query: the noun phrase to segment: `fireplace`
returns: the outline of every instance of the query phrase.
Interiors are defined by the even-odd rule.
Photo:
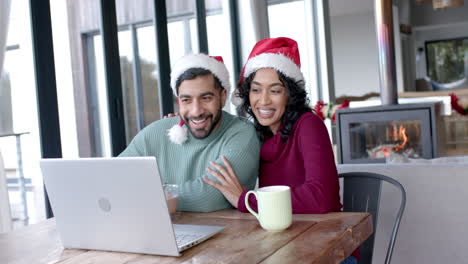
[[[401,155],[405,158],[424,158],[428,159],[437,157],[443,154],[443,145],[444,133],[441,125],[440,114],[441,103],[426,103],[422,104],[405,104],[358,108],[350,108],[337,110],[336,120],[338,163],[380,163],[385,162],[387,156],[394,154]]]

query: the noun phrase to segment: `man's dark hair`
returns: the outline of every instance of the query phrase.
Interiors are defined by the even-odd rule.
[[[192,80],[198,77],[199,76],[211,75],[214,77],[214,81],[215,87],[216,88],[220,90],[224,89],[224,88],[221,84],[220,80],[210,71],[206,69],[200,68],[190,68],[180,75],[176,82],[176,90],[178,95],[178,93],[179,87],[183,81],[188,80]]]
[[[288,98],[285,111],[281,119],[281,124],[283,125],[280,132],[282,142],[286,142],[291,131],[295,123],[303,113],[313,111],[308,105],[309,101],[306,94],[304,81],[295,81],[278,71],[276,71],[281,82],[286,89],[287,90]],[[243,115],[247,114],[252,118],[258,135],[263,142],[266,137],[271,137],[273,134],[269,127],[263,126],[259,123],[252,110],[249,96],[251,85],[256,73],[256,71],[246,78],[239,88],[239,96],[243,99],[243,103],[238,108],[239,113]]]

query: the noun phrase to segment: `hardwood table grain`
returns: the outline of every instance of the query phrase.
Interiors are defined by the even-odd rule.
[[[128,253],[74,249],[64,249],[61,244],[54,218],[5,234],[0,234],[0,263],[29,264],[33,263],[44,264],[58,263],[62,264],[87,263],[141,263],[145,264],[156,263],[338,263],[352,253],[373,231],[371,215],[366,213],[333,213],[322,215],[293,215],[293,225],[283,232],[268,232],[263,230],[252,215],[240,213],[234,210],[225,210],[211,213],[180,213],[173,221],[177,223],[204,224],[225,225],[225,230],[206,241],[186,251],[179,257],[169,257]]]

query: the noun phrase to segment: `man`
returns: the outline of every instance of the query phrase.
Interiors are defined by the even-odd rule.
[[[222,110],[226,102],[229,92],[229,74],[220,57],[212,57],[202,54],[192,54],[181,58],[175,65],[171,74],[171,85],[179,105],[179,116],[168,118],[154,122],[138,133],[127,148],[119,156],[156,156],[163,184],[179,184],[179,191],[178,210],[185,211],[208,212],[232,207],[218,190],[203,182],[203,176],[215,180],[206,170],[211,161],[221,164],[223,155],[233,166],[242,185],[250,189],[254,187],[258,173],[260,144],[253,125],[238,118]]]

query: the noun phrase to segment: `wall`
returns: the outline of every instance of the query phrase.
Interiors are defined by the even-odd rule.
[[[411,9],[412,19],[411,18],[413,27],[426,26],[433,25],[450,24],[462,22],[466,22],[468,19],[468,3],[465,2],[464,6],[455,8],[449,8],[442,10],[433,10],[432,4],[428,3],[423,4],[419,4],[413,3],[416,1],[411,1],[412,5]]]
[[[423,78],[426,74],[426,64],[425,51],[418,52],[418,48],[424,48],[425,41],[457,38],[460,37],[468,37],[468,5],[466,2],[464,6],[455,8],[448,8],[444,10],[433,10],[432,5],[430,4],[420,4],[412,3],[412,8],[411,12],[412,16],[413,33],[414,39],[414,49],[416,56],[416,78]]]
[[[331,31],[335,85],[335,93],[336,97],[347,95],[359,96],[371,92],[380,92],[379,83],[378,53],[375,30],[375,25],[373,12],[369,12],[331,17],[330,21],[331,25]]]
[[[426,67],[425,44],[426,41],[438,40],[458,38],[463,37],[468,37],[468,10],[466,22],[462,23],[452,24],[445,24],[436,26],[424,27],[415,28],[413,33],[415,41],[415,54],[417,54],[416,59],[416,78],[424,78],[427,74]],[[423,48],[423,51],[418,51],[419,48]]]
[[[347,95],[359,96],[371,92],[379,92],[378,52],[375,34],[374,16],[372,10],[359,13],[331,16],[331,27],[336,97]],[[409,91],[414,89],[414,79],[426,77],[426,61],[424,51],[418,52],[418,47],[424,47],[425,41],[463,37],[468,37],[468,4],[458,8],[449,8],[445,10],[434,11],[431,4],[416,4],[411,0],[411,6],[405,5],[401,11],[403,23],[411,21],[413,28],[413,34],[405,37],[404,46],[412,48],[411,52],[403,50],[407,58],[403,64],[399,63],[398,51],[396,51],[397,61],[397,70],[399,91],[403,90],[403,82],[400,78],[405,78],[404,83],[405,90]],[[415,57],[415,73],[412,73],[413,69],[412,61]],[[401,66],[406,66],[410,68],[401,70]],[[408,17],[407,11],[412,15]],[[395,43],[396,49],[399,43]]]

